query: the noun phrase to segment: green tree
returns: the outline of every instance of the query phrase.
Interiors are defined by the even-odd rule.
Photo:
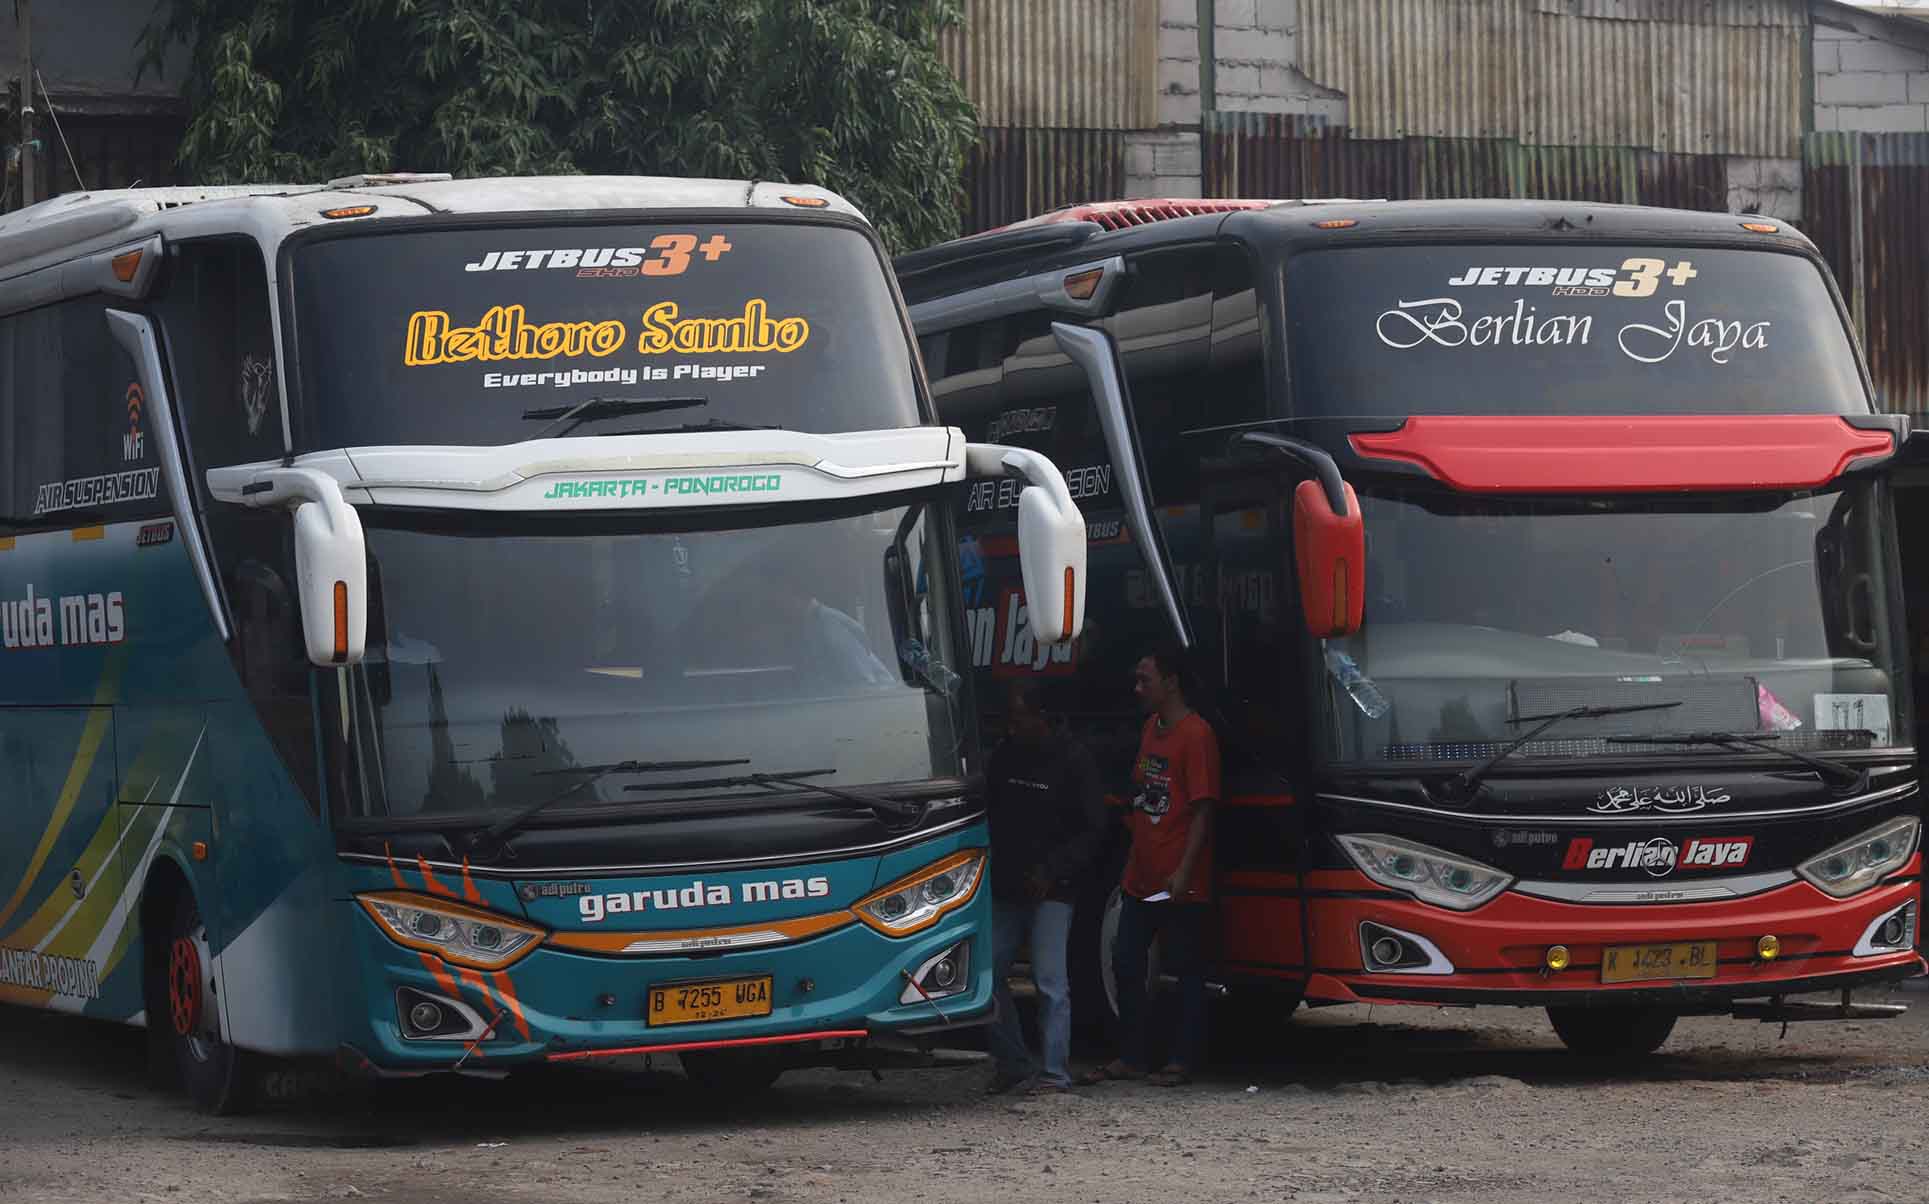
[[[207,184],[321,179],[364,171],[443,170],[464,176],[561,173],[644,174],[771,179],[821,184],[845,195],[865,211],[895,250],[953,237],[960,228],[963,158],[977,135],[973,109],[937,55],[939,33],[961,18],[956,0],[162,0],[142,39],[148,69],[177,41],[189,49],[184,91],[191,115],[179,159],[190,179]]]

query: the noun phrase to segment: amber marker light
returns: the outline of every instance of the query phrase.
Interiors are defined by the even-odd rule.
[[[793,206],[809,208],[826,208],[829,204],[828,200],[818,197],[783,195],[780,199]]]
[[[1064,570],[1063,627],[1061,641],[1071,639],[1073,632],[1075,589],[1075,569],[1069,566]]]
[[[132,283],[138,271],[143,255],[143,250],[137,249],[122,253],[113,257],[110,262],[112,271],[116,279],[123,283]]]
[[[1074,300],[1091,300],[1104,274],[1104,268],[1095,268],[1069,275],[1064,278],[1063,285],[1065,293]]]
[[[1763,222],[1742,222],[1740,228],[1757,233],[1778,233],[1780,228],[1775,224]]]
[[[1772,934],[1768,934],[1759,938],[1756,947],[1756,952],[1759,959],[1766,962],[1775,960],[1780,954],[1780,942],[1778,937]]]
[[[1358,225],[1357,219],[1326,219],[1313,222],[1315,229],[1328,230],[1335,230],[1348,229]]]
[[[338,663],[346,662],[348,647],[348,604],[346,583],[338,580],[334,585],[333,593],[334,607],[334,660]]]
[[[1558,972],[1567,968],[1571,963],[1571,955],[1569,950],[1566,946],[1557,944],[1549,947],[1546,951],[1544,958],[1544,964],[1548,970]]]
[[[330,220],[338,219],[364,217],[375,212],[377,206],[371,205],[357,205],[335,208],[321,211],[321,216]]]

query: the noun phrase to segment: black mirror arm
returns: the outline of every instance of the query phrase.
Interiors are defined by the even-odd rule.
[[[1304,441],[1259,431],[1247,431],[1234,436],[1231,443],[1235,450],[1242,445],[1259,448],[1291,460],[1307,469],[1318,479],[1334,513],[1343,517],[1350,515],[1344,480],[1336,463],[1330,454],[1316,445]]]

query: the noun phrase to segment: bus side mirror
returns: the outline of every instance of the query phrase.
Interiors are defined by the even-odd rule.
[[[311,663],[323,668],[359,664],[365,652],[368,600],[367,561],[364,533],[357,512],[346,500],[336,479],[321,471],[269,463],[210,469],[206,474],[211,495],[223,501],[255,508],[292,509],[297,592],[306,652]]]
[[[345,502],[333,516],[322,502],[301,502],[293,514],[296,568],[305,646],[311,663],[324,667],[359,664],[365,651],[368,592],[364,535],[357,514]]]
[[[1063,644],[1082,633],[1086,599],[1087,533],[1085,521],[1057,467],[1047,458],[1031,450],[987,444],[968,444],[966,450],[967,470],[974,476],[1013,476],[1025,483],[1018,496],[1018,528],[1021,575],[1032,633],[1041,644]]]
[[[1365,545],[1363,515],[1351,484],[1342,484],[1347,510],[1344,515],[1335,512],[1320,482],[1306,479],[1296,487],[1293,497],[1293,529],[1297,572],[1305,622],[1310,634],[1316,638],[1344,637],[1357,633],[1363,625],[1365,582]]]

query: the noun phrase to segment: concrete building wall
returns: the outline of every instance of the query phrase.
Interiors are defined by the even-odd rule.
[[[1834,3],[1817,3],[1813,10],[1814,129],[1822,131],[1886,132],[1929,132],[1929,25],[1902,18],[1877,16]]]

